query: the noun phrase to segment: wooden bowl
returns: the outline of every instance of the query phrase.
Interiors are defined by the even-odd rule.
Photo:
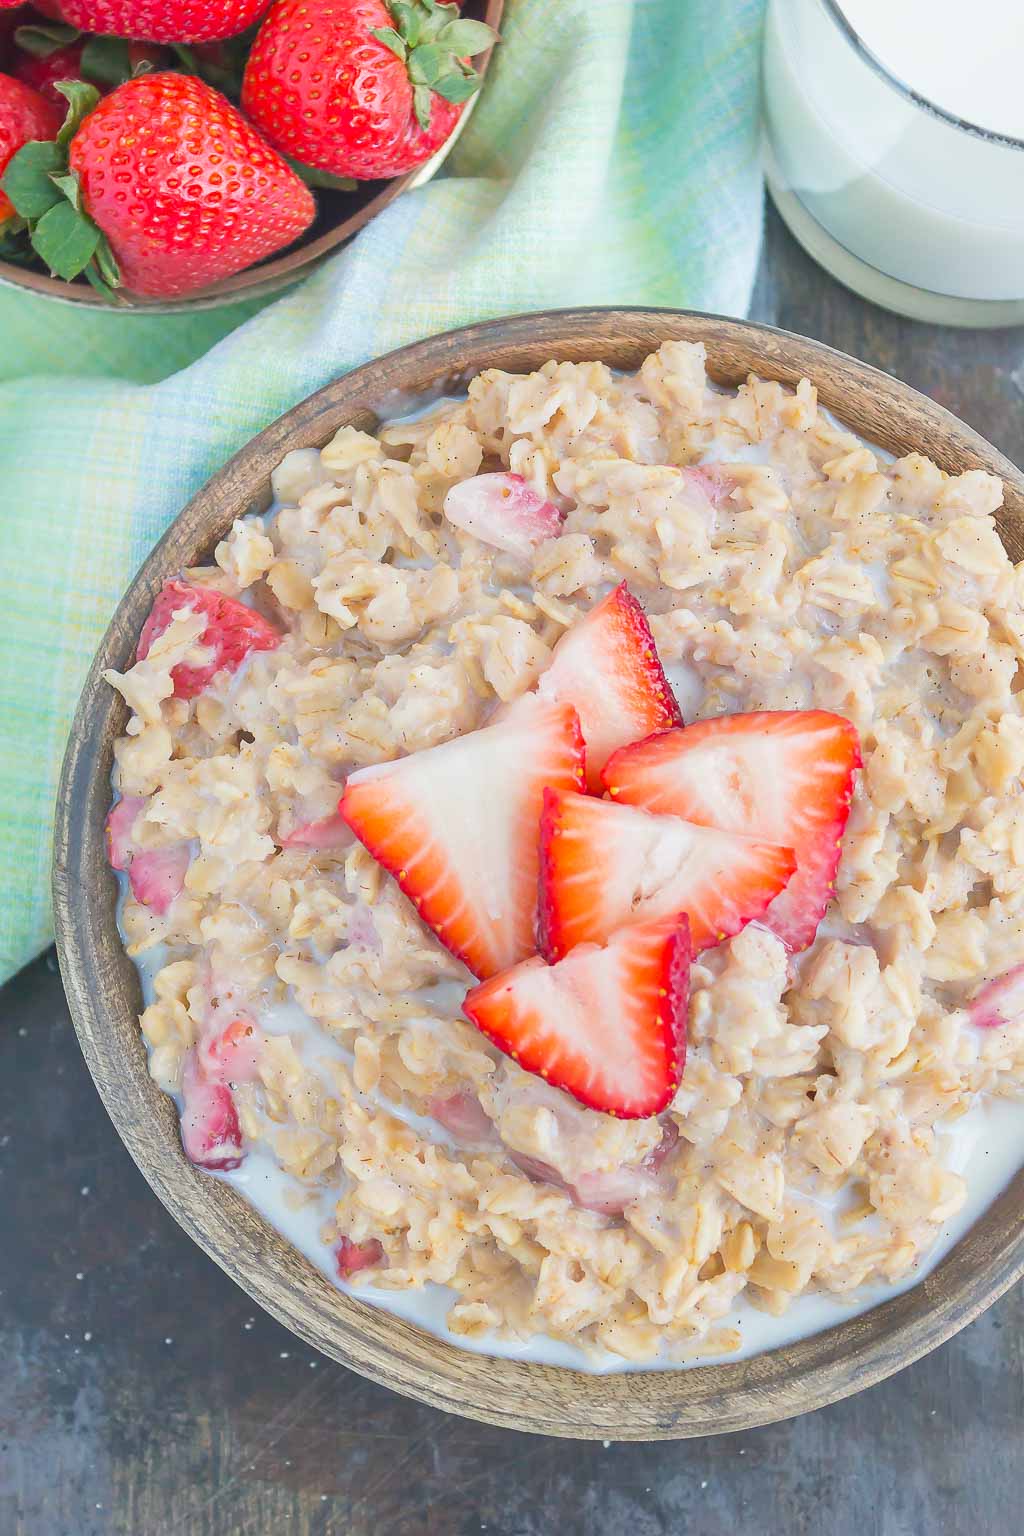
[[[390,180],[361,183],[356,193],[316,190],[317,216],[300,241],[286,248],[284,252],[181,299],[166,301],[125,294],[115,306],[98,294],[83,278],[71,283],[0,260],[0,285],[14,287],[67,304],[101,306],[119,313],[175,313],[214,308],[275,293],[305,277],[329,255],[342,246],[403,192],[424,184],[441,168],[480,96],[472,97],[453,134],[429,161],[402,176]],[[506,0],[465,0],[464,15],[488,22],[497,32]],[[474,68],[484,77],[494,50],[474,59]]]
[[[594,309],[523,316],[459,330],[410,346],[356,370],[301,403],[249,443],[190,502],[148,559],[118,608],[91,669],[74,721],[58,795],[54,879],[57,938],[62,972],[84,1056],[119,1134],[154,1190],[187,1232],[260,1304],[312,1346],[377,1382],[451,1412],[518,1429],[577,1438],[642,1440],[703,1435],[752,1427],[809,1411],[879,1381],[941,1343],[978,1315],[1024,1272],[1024,1171],[925,1280],[891,1301],[819,1334],[758,1357],[687,1370],[598,1376],[468,1353],[336,1290],[230,1187],[192,1168],[182,1153],[174,1104],[150,1080],[137,1021],[141,1000],[135,969],[122,950],[115,922],[115,881],[107,866],[102,828],[109,807],[113,740],[123,732],[127,713],[120,697],[100,680],[103,668],[129,666],[144,617],[165,576],[205,559],[236,517],[268,506],[270,472],[289,449],[322,445],[346,422],[370,431],[399,398],[445,389],[491,365],[515,371],[535,369],[549,359],[602,361],[629,371],[668,337],[705,341],[712,377],[733,386],[752,370],[794,385],[803,375],[815,382],[823,403],[864,436],[897,453],[918,448],[951,472],[983,468],[1001,477],[1007,489],[1000,527],[1012,559],[1024,553],[1024,478],[1010,462],[940,406],[877,370],[813,341],[762,326],[676,311]]]

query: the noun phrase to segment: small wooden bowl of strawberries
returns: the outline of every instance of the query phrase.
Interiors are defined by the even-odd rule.
[[[33,0],[32,7],[0,1],[0,282],[61,300],[151,311],[207,307],[270,293],[293,282],[351,237],[401,192],[433,175],[451,144],[481,83],[496,37],[504,0],[167,0]]]

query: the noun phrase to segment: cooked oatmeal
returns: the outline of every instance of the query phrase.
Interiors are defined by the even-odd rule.
[[[551,364],[525,378],[490,370],[472,381],[467,395],[369,435],[344,427],[323,450],[289,454],[274,476],[277,511],[237,521],[210,566],[191,570],[134,667],[108,677],[133,711],[117,749],[111,861],[129,875],[121,922],[130,955],[162,957],[141,1022],[155,1082],[184,1101],[183,1141],[195,1161],[221,1169],[258,1154],[294,1180],[294,1201],[334,1207],[321,1232],[342,1273],[390,1290],[449,1286],[448,1329],[462,1338],[544,1336],[637,1361],[736,1351],[738,1299],[777,1315],[807,1292],[843,1293],[909,1276],[968,1193],[942,1155],[950,1125],[989,1095],[1021,1096],[1024,1070],[1024,723],[1015,679],[1024,653],[1024,567],[1012,567],[992,523],[1002,486],[981,471],[951,478],[918,454],[891,463],[818,410],[814,389],[752,379],[734,395],[708,386],[701,346],[668,341],[627,379],[598,364]],[[470,977],[336,812],[347,775],[473,732],[537,686],[559,639],[623,579],[643,606],[686,722],[756,710],[831,710],[856,726],[863,754],[831,906],[811,946],[796,956],[757,921],[693,960],[683,1080],[666,1112],[630,1120],[592,1110],[513,1063],[460,1014]],[[560,515],[553,534],[498,550],[444,516],[451,487],[500,469],[516,474]],[[245,602],[251,630],[236,651],[203,643],[218,594]],[[191,587],[208,594],[203,610],[180,595]]]

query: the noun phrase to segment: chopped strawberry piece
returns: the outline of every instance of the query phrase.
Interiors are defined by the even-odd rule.
[[[191,1050],[186,1057],[183,1069],[181,1131],[184,1152],[195,1165],[210,1170],[226,1171],[239,1167],[243,1160],[241,1129],[232,1094],[226,1086],[208,1082],[197,1059],[196,1050]]]
[[[602,781],[615,799],[660,814],[676,815],[698,824],[775,842],[794,851],[798,868],[784,891],[771,904],[761,920],[795,953],[809,946],[833,894],[844,832],[861,757],[856,729],[847,719],[824,711],[755,712],[715,718],[662,734],[617,752],[605,767]]]
[[[380,1265],[384,1257],[384,1250],[379,1240],[375,1239],[359,1244],[346,1237],[342,1237],[335,1250],[338,1273],[342,1279],[348,1279],[354,1274],[364,1269]]]
[[[551,663],[538,684],[539,696],[570,702],[578,712],[586,748],[588,789],[600,794],[602,769],[613,751],[649,735],[683,723],[678,704],[663,671],[649,624],[639,604],[623,582],[581,619],[558,642]]]
[[[498,722],[441,745],[349,776],[339,808],[341,815],[372,854],[392,875],[440,940],[479,977],[491,976],[533,953],[539,858],[537,831],[544,787],[575,788],[583,782],[584,754],[576,713],[572,706],[525,696],[505,711]]]
[[[131,834],[136,820],[142,808],[147,802],[146,797],[124,796],[115,803],[108,815],[105,829],[108,859],[111,868],[120,871],[127,870],[134,850]]]
[[[571,1189],[575,1203],[585,1209],[611,1216],[621,1215],[626,1207],[649,1195],[657,1193],[659,1188],[657,1180],[642,1167],[625,1165],[617,1169],[580,1174]]]
[[[634,922],[654,921],[685,912],[689,919],[693,954],[737,934],[751,919],[760,918],[793,874],[797,864],[790,848],[690,823],[675,816],[656,816],[630,806],[578,794],[546,790],[540,827],[541,861],[538,933],[540,949],[550,963],[559,960],[579,942],[602,943],[620,929]]]
[[[690,953],[686,915],[674,921],[630,927],[615,935],[604,948],[582,944],[553,967],[536,956],[470,990],[463,1005],[467,1018],[525,1070],[537,1074],[591,1108],[630,1119],[656,1115],[673,1099],[684,1065]]]
[[[969,1004],[968,1011],[973,1025],[986,1028],[998,1027],[1016,1022],[1024,1016],[1024,964],[1020,964],[984,985]]]
[[[166,914],[173,902],[184,888],[185,877],[191,860],[192,850],[189,842],[180,842],[161,848],[132,855],[128,871],[129,881],[134,898],[161,916]]]
[[[353,836],[351,830],[338,813],[296,826],[291,833],[279,840],[282,848],[305,847],[323,851],[334,850],[347,847],[353,842]]]
[[[537,545],[560,532],[564,516],[555,505],[540,495],[518,474],[500,472],[482,474],[453,485],[446,494],[443,513],[451,524],[495,548],[529,560]]]
[[[275,649],[283,638],[279,631],[252,609],[238,601],[212,589],[191,586],[179,580],[165,581],[138,639],[137,661],[145,659],[154,641],[167,630],[176,612],[199,610],[209,620],[199,642],[214,653],[209,661],[199,666],[180,663],[171,670],[175,696],[184,699],[194,698],[203,691],[219,671],[235,671],[250,651]]]
[[[489,1138],[494,1130],[493,1124],[476,1095],[463,1091],[444,1097],[434,1097],[428,1103],[428,1114],[438,1122],[455,1137],[470,1141],[479,1141]]]
[[[667,1118],[662,1123],[662,1138],[656,1147],[651,1150],[643,1160],[642,1166],[652,1173],[658,1173],[679,1141],[680,1131],[675,1121]]]
[[[198,1048],[200,1066],[207,1080],[213,1083],[229,1083],[252,1080],[258,1075],[259,1059],[264,1036],[252,1019],[243,1015],[235,1019],[216,1035],[202,1042]]]
[[[627,1205],[659,1190],[659,1183],[646,1159],[641,1165],[624,1165],[617,1169],[581,1173],[574,1184],[567,1182],[554,1167],[539,1160],[517,1152],[509,1152],[510,1160],[534,1182],[549,1184],[568,1195],[576,1206],[608,1216],[620,1216]]]

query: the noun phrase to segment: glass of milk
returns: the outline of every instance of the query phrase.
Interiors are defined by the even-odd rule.
[[[1024,0],[769,0],[764,57],[766,174],[772,195],[789,228],[811,255],[847,285],[878,304],[916,318],[966,326],[1024,323]]]

